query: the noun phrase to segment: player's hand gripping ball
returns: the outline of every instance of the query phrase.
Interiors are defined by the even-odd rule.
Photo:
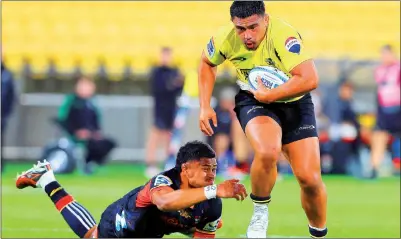
[[[217,185],[217,197],[222,198],[234,198],[238,200],[244,200],[247,196],[247,194],[246,189],[244,185],[240,183],[238,179],[231,179],[223,182]]]
[[[280,85],[283,84],[289,80],[289,78],[285,73],[278,69],[270,66],[259,66],[252,69],[249,74],[248,79],[250,85],[253,90],[257,90],[258,88],[258,78],[262,81],[263,85],[269,89],[271,89],[275,88]]]

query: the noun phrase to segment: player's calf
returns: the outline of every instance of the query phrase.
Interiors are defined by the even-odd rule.
[[[43,188],[46,193],[54,203],[57,209],[62,215],[72,230],[81,238],[87,236],[89,231],[96,227],[96,222],[88,211],[84,207],[74,200],[74,198],[66,192],[63,188],[56,180],[50,165],[50,163],[45,160],[40,162],[32,168],[18,176],[16,182],[16,186],[21,189],[30,186]]]
[[[309,231],[312,237],[318,238],[321,237],[325,237],[327,233],[326,222],[326,206],[327,196],[324,183],[321,178],[319,173],[308,172],[310,173],[300,174],[296,175],[300,185],[301,189],[301,199],[303,208],[309,220]]]

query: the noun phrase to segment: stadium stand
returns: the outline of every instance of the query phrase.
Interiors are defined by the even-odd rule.
[[[81,60],[85,72],[92,73],[96,68],[99,58],[104,57],[110,72],[121,72],[126,59],[132,59],[132,66],[136,73],[144,73],[155,60],[161,46],[168,45],[176,50],[177,62],[184,69],[194,68],[202,48],[216,28],[229,22],[229,2],[168,2],[169,7],[166,11],[166,3],[152,2],[58,2],[54,1],[34,2],[8,1],[2,3],[3,26],[2,43],[4,57],[7,64],[13,70],[20,70],[23,57],[31,58],[34,72],[42,72],[46,68],[49,58],[54,58],[60,71],[71,71],[76,61]],[[353,58],[375,58],[379,55],[376,50],[390,39],[390,43],[397,46],[400,41],[399,31],[400,27],[399,14],[400,2],[366,2],[362,4],[357,2],[309,2],[309,7],[305,8],[304,2],[288,2],[266,2],[267,11],[288,21],[300,31],[313,56],[323,58],[335,58],[347,56]],[[358,9],[357,19],[354,10]]]

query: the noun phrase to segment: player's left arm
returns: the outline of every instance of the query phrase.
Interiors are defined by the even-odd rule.
[[[276,32],[274,37],[273,35],[273,43],[278,56],[280,60],[286,69],[292,76],[287,82],[273,89],[269,90],[265,87],[259,87],[263,89],[261,96],[263,102],[270,103],[279,100],[283,100],[300,96],[317,88],[319,80],[316,68],[312,59],[305,48],[303,41],[299,33],[289,25],[283,25],[281,30]]]
[[[301,63],[293,68],[290,72],[292,76],[287,82],[280,86],[269,91],[269,98],[270,102],[266,102],[268,103],[289,98],[297,97],[305,94],[317,88],[318,86],[319,80],[316,68],[312,59],[310,59]]]
[[[222,203],[221,199],[217,198],[218,199],[213,199],[208,202],[210,206],[204,213],[199,223],[197,223],[194,234],[193,233],[193,238],[215,238],[216,230],[222,227],[222,222],[221,218],[222,212]]]

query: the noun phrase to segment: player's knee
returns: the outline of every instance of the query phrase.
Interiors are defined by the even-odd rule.
[[[260,163],[262,166],[266,171],[271,170],[271,169],[276,167],[276,164],[278,160],[279,156],[281,152],[281,148],[277,146],[266,146],[254,151],[255,152],[255,159],[260,161]]]
[[[301,187],[304,192],[311,195],[315,195],[319,193],[324,187],[323,181],[322,181],[320,173],[311,173],[310,172],[300,175],[298,175],[298,180]]]

